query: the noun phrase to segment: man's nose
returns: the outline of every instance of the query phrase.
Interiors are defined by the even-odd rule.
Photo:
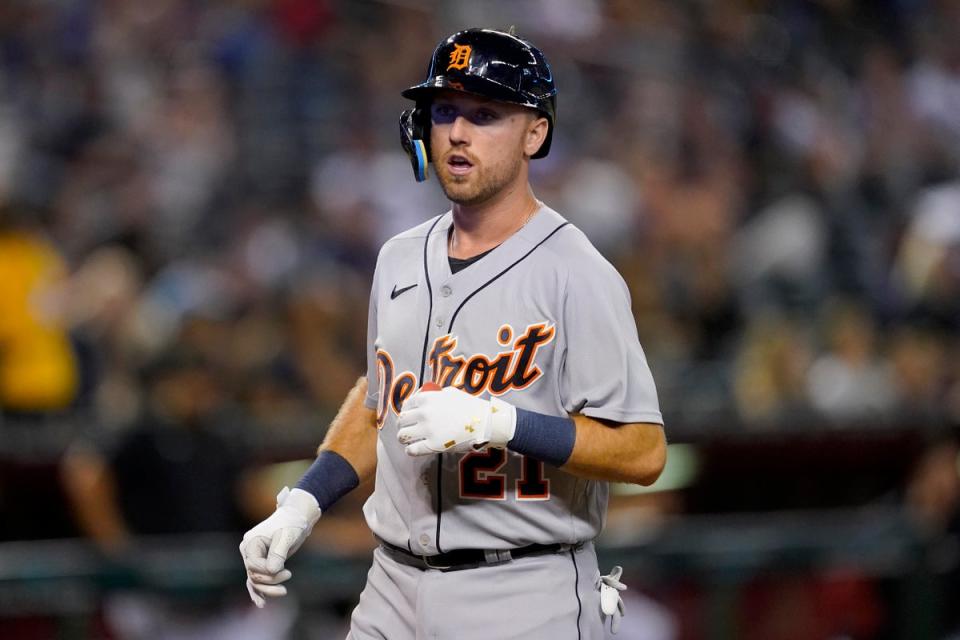
[[[471,124],[463,115],[457,115],[450,127],[449,132],[449,137],[451,144],[465,144],[469,143],[470,137],[470,130]]]

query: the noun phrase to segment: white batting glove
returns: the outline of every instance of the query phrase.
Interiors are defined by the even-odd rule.
[[[503,448],[513,438],[516,427],[516,409],[511,405],[497,398],[488,400],[473,396],[455,387],[446,387],[438,391],[435,384],[427,383],[424,387],[405,401],[397,423],[400,428],[397,435],[399,442],[406,446],[406,452],[412,456],[449,452],[479,451],[488,447]]]
[[[281,584],[291,578],[291,572],[283,567],[287,558],[299,549],[322,514],[315,497],[308,492],[298,488],[291,489],[284,487],[277,497],[277,509],[273,514],[245,534],[239,547],[248,576],[246,584],[251,599],[258,608],[265,606],[265,597],[282,597],[288,590]]]
[[[611,617],[611,633],[616,634],[619,630],[621,619],[625,612],[624,604],[619,592],[626,590],[627,586],[619,580],[623,572],[621,566],[615,566],[608,575],[601,576],[600,592],[601,608],[604,617]]]

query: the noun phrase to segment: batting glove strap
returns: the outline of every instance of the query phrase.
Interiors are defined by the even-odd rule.
[[[277,507],[278,511],[282,509],[291,511],[296,516],[301,517],[308,525],[311,530],[322,514],[318,501],[311,493],[300,488],[289,489],[289,487],[285,487],[277,494]]]
[[[489,440],[487,446],[494,448],[506,448],[508,443],[514,436],[516,429],[517,412],[514,406],[498,398],[492,398],[490,402]]]

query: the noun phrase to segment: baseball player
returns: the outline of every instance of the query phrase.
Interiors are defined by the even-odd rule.
[[[638,339],[625,282],[579,230],[535,197],[528,182],[529,161],[548,154],[555,122],[556,89],[550,68],[538,48],[510,33],[471,28],[444,39],[434,51],[426,80],[402,93],[416,104],[401,115],[401,136],[418,180],[426,179],[431,163],[453,209],[387,241],[379,255],[370,298],[368,334],[368,372],[347,396],[313,464],[294,489],[281,491],[276,512],[246,534],[240,547],[247,571],[249,594],[256,604],[285,593],[286,559],[297,550],[326,509],[365,478],[376,474],[375,490],[363,509],[367,521],[380,544],[352,619],[349,639],[507,639],[512,638],[590,639],[602,637],[605,615],[619,622],[619,571],[601,577],[592,542],[604,525],[608,481],[652,484],[665,464],[666,443],[654,383]]]

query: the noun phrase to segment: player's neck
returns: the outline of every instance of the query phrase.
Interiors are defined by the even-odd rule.
[[[525,225],[541,206],[527,182],[522,187],[511,192],[503,193],[499,197],[476,206],[452,205],[453,228],[448,249],[450,257],[465,259],[487,251],[501,244]]]

